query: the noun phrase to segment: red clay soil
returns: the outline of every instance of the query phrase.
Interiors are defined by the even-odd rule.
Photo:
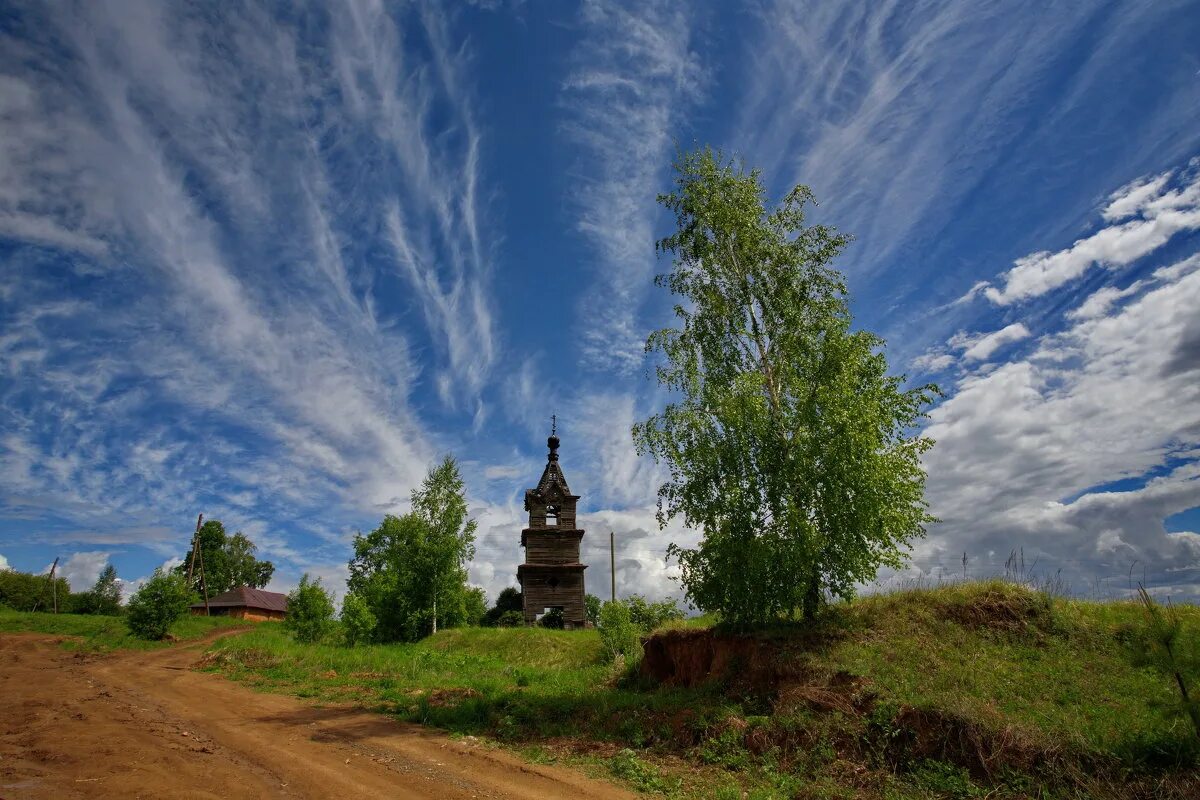
[[[779,680],[784,663],[778,643],[748,635],[718,634],[706,629],[677,629],[656,634],[645,641],[643,659],[639,667],[641,675],[660,684],[691,687],[714,681],[744,681],[758,685],[772,685]]]
[[[435,732],[348,707],[316,706],[294,698],[258,693],[214,675],[191,671],[203,650],[202,644],[178,645],[160,651],[96,656],[68,652],[59,647],[60,638],[40,635],[0,634],[0,798],[186,798],[365,797],[414,798],[571,798],[575,800],[606,800],[633,797],[624,791],[566,769],[534,765],[470,739],[457,741]]]

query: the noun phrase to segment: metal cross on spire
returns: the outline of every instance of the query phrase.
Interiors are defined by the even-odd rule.
[[[551,436],[556,435],[556,415],[552,413],[552,429]]]

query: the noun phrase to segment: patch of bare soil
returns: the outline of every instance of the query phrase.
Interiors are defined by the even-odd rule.
[[[197,644],[144,653],[90,656],[63,651],[56,636],[0,634],[0,798],[106,798],[125,797],[236,798],[312,797],[467,798],[570,798],[603,800],[632,797],[628,793],[566,769],[534,765],[471,740],[456,741],[435,732],[348,707],[312,705],[298,699],[257,693],[214,675],[191,671],[203,648]]]

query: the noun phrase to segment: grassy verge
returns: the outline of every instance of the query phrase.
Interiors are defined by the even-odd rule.
[[[1142,611],[1133,604],[1054,600],[1001,582],[897,593],[838,606],[817,627],[787,626],[740,637],[695,626],[676,626],[665,638],[701,638],[703,653],[729,653],[713,661],[711,680],[689,687],[659,685],[601,661],[596,633],[519,629],[454,629],[417,644],[358,647],[295,644],[277,626],[261,626],[247,634],[213,643],[207,666],[260,688],[328,701],[350,702],[456,733],[492,737],[539,761],[564,762],[603,772],[642,792],[678,797],[925,798],[1183,798],[1200,796],[1197,741],[1166,677],[1138,665],[1130,646],[1142,624]],[[1185,647],[1197,647],[1200,611],[1187,607]]]
[[[169,641],[157,642],[140,639],[130,633],[123,617],[95,615],[57,614],[41,612],[19,612],[0,608],[0,632],[35,632],[67,637],[62,645],[69,649],[92,651],[107,651],[119,649],[149,650],[167,646]],[[246,626],[243,621],[217,617],[202,617],[187,615],[171,626],[170,635],[176,640],[187,640],[200,638],[215,630]]]

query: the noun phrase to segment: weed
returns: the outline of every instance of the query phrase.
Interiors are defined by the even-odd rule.
[[[965,800],[987,796],[988,792],[975,784],[966,770],[959,766],[936,760],[924,760],[913,767],[909,773],[909,779],[918,787],[955,800]]]
[[[632,749],[622,749],[609,761],[609,769],[613,775],[625,781],[638,791],[659,794],[675,794],[681,789],[681,781],[677,778],[664,777],[657,768],[637,757]]]

